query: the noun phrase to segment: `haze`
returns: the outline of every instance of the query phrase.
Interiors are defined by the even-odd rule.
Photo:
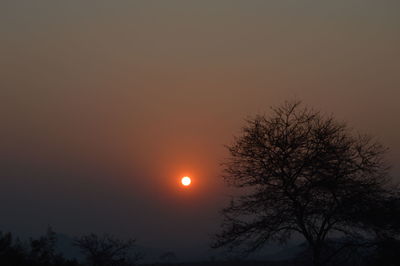
[[[291,99],[300,99],[304,102],[349,123],[357,131],[374,135],[390,149],[389,160],[393,166],[391,175],[398,176],[400,159],[400,74],[400,22],[398,1],[174,1],[2,1],[0,5],[0,116],[1,120],[0,143],[0,188],[1,230],[26,235],[42,233],[49,224],[62,233],[77,235],[90,232],[106,232],[121,236],[135,236],[141,244],[180,251],[187,247],[207,246],[210,235],[216,232],[220,221],[218,212],[224,205],[230,192],[222,182],[220,164],[227,154],[223,145],[230,143],[248,116],[269,112],[269,107]],[[187,174],[195,180],[190,190],[182,191],[178,181]]]

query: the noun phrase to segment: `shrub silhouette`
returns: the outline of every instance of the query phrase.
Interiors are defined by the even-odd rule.
[[[83,236],[75,240],[75,245],[79,247],[85,256],[88,263],[93,266],[126,266],[135,265],[137,261],[141,258],[141,254],[136,252],[132,253],[134,248],[135,240],[131,239],[127,240],[121,240],[109,235],[105,234],[101,236],[97,236],[96,234],[88,234],[90,235]]]

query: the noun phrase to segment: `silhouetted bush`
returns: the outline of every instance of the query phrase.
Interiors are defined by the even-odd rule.
[[[86,261],[89,265],[94,266],[127,266],[136,265],[137,261],[141,258],[141,254],[134,252],[134,248],[135,240],[131,239],[127,240],[121,240],[114,237],[106,234],[102,236],[98,236],[94,234],[88,234],[90,235],[83,236],[75,240],[75,245],[79,247],[84,255],[86,256]]]

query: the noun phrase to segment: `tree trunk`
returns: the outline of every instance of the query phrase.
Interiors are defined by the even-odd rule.
[[[316,266],[322,266],[321,257],[321,251],[320,247],[315,247],[312,249],[313,253],[313,264],[311,265]]]

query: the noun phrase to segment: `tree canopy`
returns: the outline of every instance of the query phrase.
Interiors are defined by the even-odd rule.
[[[96,266],[107,266],[111,265],[120,266],[129,266],[136,265],[137,261],[141,258],[141,253],[133,251],[135,241],[134,239],[122,240],[106,234],[99,236],[95,234],[90,234],[81,237],[75,240],[75,245],[80,248],[82,252],[86,255],[86,259],[89,265]]]
[[[321,265],[348,246],[366,244],[369,240],[398,233],[398,218],[392,214],[399,210],[399,191],[393,187],[388,176],[388,166],[385,161],[386,148],[369,136],[354,133],[345,123],[338,122],[333,117],[303,106],[300,101],[286,103],[272,110],[272,116],[260,115],[248,120],[241,133],[228,148],[230,156],[224,164],[224,179],[230,185],[241,189],[243,193],[232,198],[230,205],[221,211],[224,217],[221,232],[216,235],[213,247],[244,248],[247,253],[260,248],[269,241],[287,241],[295,233],[303,236],[309,245],[314,265]],[[328,238],[341,238],[341,243],[328,248]]]

